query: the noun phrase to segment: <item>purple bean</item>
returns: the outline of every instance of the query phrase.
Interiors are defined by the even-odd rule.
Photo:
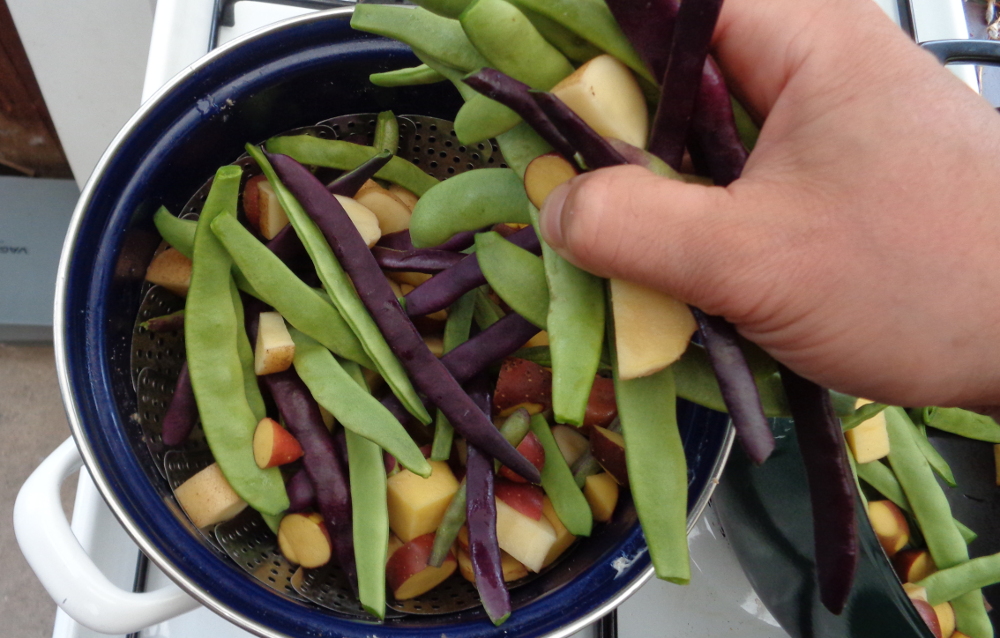
[[[692,0],[688,2],[682,2],[677,13],[667,68],[662,81],[659,105],[651,128],[649,150],[676,170],[680,169],[692,117],[710,45],[722,4],[722,0]]]
[[[581,156],[588,169],[595,170],[599,168],[626,164],[625,159],[598,134],[557,97],[551,93],[533,90],[530,94],[548,118],[576,150]]]
[[[442,411],[455,428],[470,442],[489,452],[512,470],[532,482],[538,482],[540,477],[537,469],[508,443],[485,415],[475,410],[472,401],[436,356],[432,353],[400,305],[374,257],[342,206],[308,170],[290,157],[282,155],[269,155],[274,168],[285,184],[323,233],[376,324],[418,388]]]
[[[465,293],[486,283],[486,279],[479,266],[477,257],[474,253],[463,257],[455,266],[439,273],[416,288],[405,296],[407,314],[412,317],[422,316],[447,308]],[[528,226],[507,237],[508,241],[537,255],[540,254],[541,248],[537,234],[532,227]]]
[[[806,379],[779,364],[779,371],[794,421],[800,450],[806,469],[812,507],[817,575],[821,602],[835,615],[842,611],[850,592],[859,557],[853,475],[848,458],[840,422],[833,410],[829,391]]]
[[[621,29],[651,72],[654,78],[663,79],[668,64],[670,49],[669,44],[673,34],[678,4],[678,0],[607,0],[607,5]]]
[[[149,331],[155,333],[179,330],[183,328],[185,315],[183,309],[172,313],[152,318],[139,325]]]
[[[689,149],[696,167],[711,178],[717,185],[725,186],[736,180],[740,175],[749,155],[739,135],[735,122],[730,96],[721,72],[714,60],[710,57],[706,60],[692,120]]]
[[[315,490],[316,500],[326,525],[337,560],[345,571],[353,587],[357,590],[357,571],[355,562],[349,485],[346,472],[338,456],[333,439],[323,422],[319,406],[293,368],[260,377],[268,388],[277,405],[287,429],[299,442],[303,450],[303,464]]]
[[[186,441],[198,418],[198,411],[189,375],[187,362],[182,365],[170,404],[165,414],[162,424],[162,440],[165,445],[172,446],[180,445]]]
[[[531,87],[495,69],[484,68],[464,78],[464,82],[475,90],[515,111],[539,135],[570,162],[575,164],[574,157],[576,150],[552,123],[530,94]]]
[[[409,229],[383,235],[378,242],[377,245],[385,248],[397,250],[411,250],[415,249],[410,236]],[[443,244],[431,248],[438,250],[444,250],[458,252],[470,247],[474,244],[476,231],[463,231],[456,234]]]
[[[301,469],[293,475],[286,483],[286,489],[290,503],[288,512],[298,512],[311,510],[315,508],[316,504],[315,491],[311,480],[306,469]]]
[[[325,187],[331,194],[349,197],[354,197],[363,185],[369,180],[392,159],[393,155],[390,151],[385,150],[378,153],[354,169],[345,173]]]
[[[371,250],[379,265],[384,270],[411,272],[417,272],[434,274],[452,267],[468,256],[457,252],[433,249],[396,250],[375,245]]]

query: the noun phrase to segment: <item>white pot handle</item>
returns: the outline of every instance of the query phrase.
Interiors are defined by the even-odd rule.
[[[98,569],[73,534],[62,508],[59,488],[65,479],[81,468],[82,462],[73,438],[69,438],[58,447],[29,477],[20,490],[14,506],[14,532],[25,558],[53,600],[76,622],[98,632],[113,634],[127,634],[175,617],[198,607],[199,603],[174,584],[146,593],[133,593],[117,587]]]

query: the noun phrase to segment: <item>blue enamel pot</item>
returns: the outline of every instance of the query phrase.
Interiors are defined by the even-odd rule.
[[[335,9],[282,22],[221,47],[179,75],[141,108],[112,143],[85,189],[72,220],[61,263],[56,300],[55,333],[59,375],[74,436],[88,468],[105,500],[133,539],[158,567],[201,603],[244,628],[262,636],[390,636],[459,638],[477,636],[569,636],[616,607],[652,575],[643,536],[627,497],[610,523],[600,526],[554,569],[514,591],[514,613],[504,626],[496,629],[479,609],[438,616],[406,616],[377,624],[348,617],[285,596],[265,587],[223,556],[178,518],[170,488],[155,467],[134,419],[138,401],[130,374],[130,345],[146,268],[160,240],[152,224],[152,213],[162,205],[176,212],[219,166],[236,160],[246,142],[259,142],[277,133],[339,115],[386,110],[452,119],[461,103],[456,91],[444,84],[386,90],[369,84],[369,73],[418,64],[407,46],[350,30],[351,9]],[[689,523],[696,519],[705,505],[733,441],[726,417],[688,405],[679,410],[689,465]]]

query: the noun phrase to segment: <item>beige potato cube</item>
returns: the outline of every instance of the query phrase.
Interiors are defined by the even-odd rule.
[[[383,235],[408,229],[410,224],[411,210],[406,204],[390,191],[369,180],[355,196],[354,199],[372,211],[378,219],[379,226]]]
[[[695,319],[687,305],[659,291],[631,282],[611,278],[610,286],[619,377],[624,380],[647,376],[663,369],[678,359],[684,353],[697,326]]]
[[[425,479],[405,469],[388,478],[388,506],[390,529],[405,543],[437,529],[452,498],[458,489],[459,483],[445,461],[429,461],[433,473]]]
[[[161,286],[180,296],[186,296],[191,281],[192,261],[174,248],[168,248],[155,256],[148,266],[145,279],[150,282]]]
[[[295,352],[295,345],[288,331],[283,318],[279,312],[260,312],[259,327],[255,352],[255,374],[261,376],[286,370],[292,365]]]
[[[619,485],[609,473],[600,473],[586,477],[584,489],[584,494],[591,508],[595,521],[602,522],[609,521],[614,512],[619,494]]]
[[[546,496],[543,502],[543,516],[552,526],[556,534],[556,538],[555,542],[550,549],[543,562],[543,568],[549,565],[572,545],[576,538],[565,526],[559,518],[549,498]]]
[[[497,498],[496,502],[497,512],[496,526],[498,543],[500,548],[525,565],[530,571],[537,572],[541,570],[558,537],[552,525],[544,515],[537,521],[519,512]]]
[[[337,195],[336,198],[343,207],[369,248],[375,245],[381,237],[381,232],[377,216],[368,208],[354,199]]]
[[[845,432],[845,438],[857,463],[866,463],[880,459],[888,455],[890,449],[890,445],[884,413],[880,413]],[[858,399],[856,403],[856,409],[871,401],[864,399]]]
[[[259,195],[258,201],[259,215],[259,228],[262,236],[269,240],[275,237],[289,222],[287,214],[281,205],[273,188],[269,182],[265,180],[257,184]]]
[[[248,505],[233,489],[222,473],[217,463],[213,463],[184,482],[175,490],[174,494],[179,504],[194,525],[201,529],[233,518]]]
[[[419,199],[417,195],[404,187],[392,183],[387,190],[404,203],[411,212]]]

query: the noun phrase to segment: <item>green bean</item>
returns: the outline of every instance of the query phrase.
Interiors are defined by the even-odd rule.
[[[475,292],[468,292],[461,297],[450,307],[443,334],[443,350],[445,354],[469,339],[475,306]],[[447,460],[451,455],[454,432],[453,428],[443,413],[439,410],[436,416],[435,430],[430,459],[435,460]]]
[[[876,416],[888,407],[886,404],[876,403],[866,403],[856,409],[853,413],[841,418],[842,424],[842,428],[845,432]]]
[[[752,151],[757,141],[760,131],[741,102],[731,97],[732,108],[738,134],[748,151]]]
[[[510,130],[496,137],[498,145],[508,166],[513,169],[522,179],[527,166],[532,160],[541,155],[552,151],[552,147],[539,136],[527,123],[522,122]]]
[[[357,4],[350,25],[355,29],[389,37],[419,49],[454,68],[468,73],[490,65],[472,44],[458,21],[437,15],[425,9],[375,4]]]
[[[399,127],[397,119],[391,110],[385,111],[379,113],[376,120],[376,126],[373,138],[374,140],[372,145],[378,152],[387,151],[394,156],[398,150],[399,140]]]
[[[468,102],[476,96],[482,95],[463,82],[466,73],[450,66],[443,61],[439,60],[421,49],[414,47],[414,54],[426,65],[434,71],[440,74],[453,84],[458,91],[465,102]]]
[[[434,545],[427,564],[438,568],[443,562],[458,535],[460,528],[465,524],[467,515],[466,505],[467,499],[465,478],[463,478],[457,491],[449,504],[441,523],[435,533]],[[506,440],[516,447],[527,433],[530,427],[530,418],[526,410],[522,408],[511,414],[501,426],[500,431]]]
[[[261,300],[274,307],[290,324],[321,343],[340,356],[356,361],[371,369],[375,367],[354,333],[334,306],[319,295],[292,272],[279,258],[256,239],[233,217],[219,217],[212,223],[212,229],[232,258],[260,293]]]
[[[895,475],[889,467],[880,461],[873,461],[868,463],[858,464],[856,466],[858,477],[887,499],[901,508],[905,512],[912,513],[912,509]],[[959,521],[953,519],[954,523],[966,544],[971,543],[977,538],[977,534]]]
[[[288,500],[279,468],[261,470],[254,460],[252,448],[253,434],[258,422],[248,402],[237,344],[238,323],[232,300],[229,256],[210,230],[209,224],[219,215],[235,214],[242,170],[238,167],[228,166],[219,169],[204,205],[195,238],[192,279],[186,301],[185,338],[187,361],[204,433],[216,461],[233,489],[251,506],[265,514],[275,515],[288,508]]]
[[[277,177],[269,162],[259,148],[248,144],[247,149],[266,175],[297,234],[302,241],[328,294],[342,316],[359,340],[378,371],[409,412],[425,424],[430,424],[430,417],[401,364],[393,353],[355,290],[352,282],[334,255],[332,250],[319,229],[294,197]]]
[[[358,434],[345,429],[352,508],[352,526],[359,595],[359,601],[368,612],[380,619],[384,619],[385,607],[387,549],[390,532],[387,501],[387,481],[382,451],[379,445]],[[344,370],[366,395],[368,387],[358,365],[352,362],[345,362]]]
[[[403,426],[383,405],[368,392],[359,389],[341,363],[319,343],[292,327],[289,331],[295,344],[294,364],[295,369],[318,403],[330,412],[345,428],[376,443],[395,457],[402,466],[423,477],[430,476],[431,467]]]
[[[272,532],[277,535],[281,520],[286,513],[282,512],[274,515],[260,513],[265,523]]]
[[[464,144],[472,144],[500,136],[522,123],[520,116],[512,110],[496,101],[478,93],[468,97],[466,102],[459,110],[454,121],[454,130],[460,142]]]
[[[936,605],[950,601],[966,593],[986,587],[1000,582],[1000,553],[987,556],[975,558],[950,568],[940,570],[914,584],[926,588],[928,601],[932,605]]]
[[[620,60],[650,82],[658,83],[658,79],[652,75],[621,30],[610,11],[602,0],[512,0],[517,6],[537,12],[557,22],[573,33]]]
[[[968,549],[953,521],[947,499],[934,477],[933,472],[917,446],[913,425],[902,408],[891,407],[885,411],[890,441],[889,461],[911,505],[913,512],[936,566],[943,569],[968,561]],[[985,638],[992,635],[992,629],[985,611],[982,595],[978,590],[963,595],[953,601],[958,629],[973,638]]]
[[[505,315],[502,310],[487,294],[482,288],[478,288],[474,293],[475,297],[474,314],[474,319],[480,330],[484,330],[500,320]]]
[[[545,39],[518,8],[505,0],[473,0],[458,19],[472,44],[489,62],[490,66],[536,89],[547,91],[575,70],[571,63]]]
[[[945,482],[950,487],[956,487],[957,485],[955,478],[951,469],[947,462],[919,429],[914,426],[914,440],[921,452],[932,468]]]
[[[675,372],[677,393],[679,397],[710,409],[725,412],[726,407],[707,354],[703,346],[692,343],[679,360],[671,366]],[[765,415],[772,418],[790,416],[790,412],[780,380],[776,375],[760,375],[754,374]]]
[[[601,54],[601,50],[586,40],[571,31],[557,21],[524,6],[519,4],[520,9],[542,36],[568,59],[575,63],[582,64]]]
[[[619,379],[616,364],[614,379],[620,421],[625,442],[627,468],[636,511],[645,534],[653,566],[659,578],[686,585],[690,579],[690,567],[686,531],[687,491],[687,466],[677,422],[675,385],[673,371],[669,367],[652,375],[629,380]]]
[[[605,317],[605,288],[603,280],[569,263],[543,242],[543,262],[550,295],[548,316],[546,321],[553,366],[552,397],[556,422],[582,426],[590,392],[599,364],[604,341]],[[538,209],[528,203],[533,225],[538,229]]]
[[[395,87],[431,84],[446,81],[445,77],[425,64],[419,66],[391,71],[371,74],[368,79],[374,85],[388,88]]]
[[[285,154],[304,164],[327,167],[342,170],[350,170],[360,165],[378,153],[377,149],[340,140],[328,140],[306,135],[274,137],[266,142],[268,152]],[[397,184],[421,196],[438,183],[437,179],[429,175],[413,164],[395,155],[385,166],[376,173],[375,177]],[[371,7],[381,5],[362,5]]]
[[[415,247],[420,248],[440,245],[459,232],[476,230],[498,223],[531,223],[526,209],[528,201],[523,183],[514,171],[508,168],[483,168],[462,173],[438,184],[419,199],[413,210],[410,223],[410,237]]]
[[[928,426],[968,438],[995,443],[1000,443],[1000,425],[990,417],[958,408],[926,407],[923,411],[923,422]]]
[[[551,429],[544,416],[540,414],[532,416],[530,425],[531,430],[539,440],[545,452],[545,461],[541,475],[542,486],[549,498],[560,520],[571,533],[577,536],[589,536],[592,530],[593,515],[588,502],[576,481],[552,434]]]
[[[193,255],[193,248],[197,223],[193,220],[183,220],[171,214],[166,207],[162,206],[154,213],[153,221],[162,238],[174,248],[190,259]]]
[[[266,407],[257,380],[255,369],[254,348],[251,344],[245,326],[244,307],[235,283],[230,281],[230,291],[236,318],[236,325],[237,351],[239,356],[243,373],[244,388],[249,406],[258,422],[266,416]],[[216,219],[228,219],[238,223],[232,215],[219,215]]]
[[[516,312],[545,331],[549,304],[549,294],[542,259],[504,239],[497,232],[477,233],[475,241],[478,263],[487,281],[499,297]]]

